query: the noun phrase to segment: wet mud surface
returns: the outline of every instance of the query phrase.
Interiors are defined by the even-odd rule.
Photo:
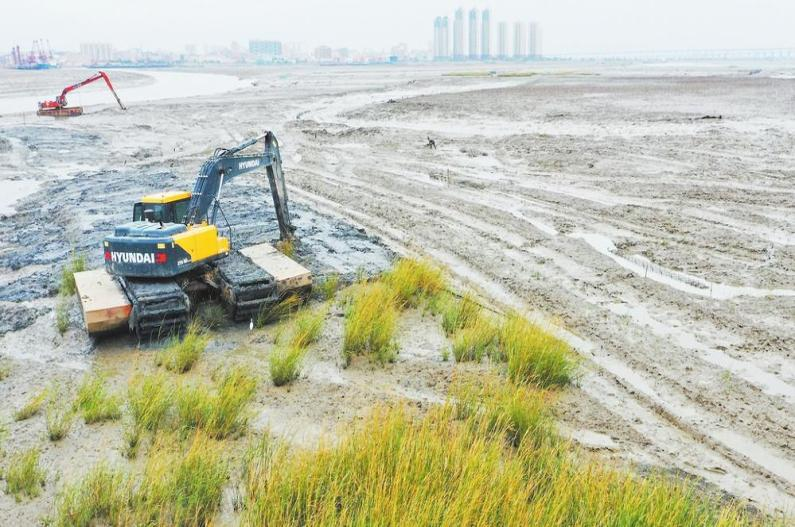
[[[126,336],[94,343],[81,335],[76,318],[63,338],[55,332],[52,311],[59,270],[72,248],[90,251],[113,226],[129,219],[133,200],[154,189],[190,189],[196,169],[215,147],[232,144],[268,128],[279,136],[294,219],[299,232],[298,258],[318,274],[383,268],[395,252],[429,255],[446,265],[460,286],[474,289],[500,309],[515,308],[554,326],[584,359],[581,378],[560,405],[561,427],[585,448],[606,459],[685,473],[767,510],[795,511],[795,195],[793,176],[795,82],[778,62],[750,79],[744,66],[711,65],[619,68],[545,66],[533,77],[521,79],[443,77],[444,67],[244,69],[238,75],[258,83],[231,96],[211,96],[133,106],[124,114],[99,106],[75,121],[34,123],[0,116],[0,181],[34,181],[0,223],[0,310],[12,304],[17,313],[0,318],[11,329],[38,314],[26,329],[0,335],[0,355],[11,357],[21,378],[0,383],[0,395],[16,405],[24,403],[23,384],[76,376],[73,368],[100,367],[116,371],[121,386],[131,365],[150,358]],[[307,442],[362,414],[369,403],[394,397],[442,398],[452,366],[437,359],[446,340],[418,315],[403,329],[401,359],[393,369],[372,371],[363,365],[344,371],[337,362],[341,325],[329,334],[294,391],[263,388],[258,424]],[[264,179],[244,177],[226,186],[223,207],[237,245],[273,241],[277,234]],[[215,344],[219,361],[241,346],[265,357],[271,343],[233,326]],[[30,148],[24,139],[41,131],[44,144],[75,140],[77,146]],[[34,438],[15,426],[12,436],[27,444]],[[99,250],[89,254],[90,267],[101,264]],[[426,148],[428,136],[436,141],[437,149]]]

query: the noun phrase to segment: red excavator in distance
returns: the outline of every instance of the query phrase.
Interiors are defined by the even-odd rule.
[[[47,100],[38,103],[39,108],[36,115],[43,116],[65,117],[82,115],[84,109],[80,106],[72,107],[67,107],[66,95],[72,91],[98,80],[103,79],[114,96],[119,105],[122,110],[127,110],[116,93],[107,74],[100,70],[96,74],[76,84],[64,88],[61,94],[56,96],[55,100]]]

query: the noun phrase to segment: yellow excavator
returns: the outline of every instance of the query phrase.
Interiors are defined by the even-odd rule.
[[[192,299],[200,298],[199,292],[217,291],[236,321],[251,320],[264,307],[289,294],[305,294],[311,287],[311,275],[307,270],[268,244],[261,244],[237,250],[232,249],[231,237],[233,230],[226,220],[221,205],[221,194],[224,186],[240,175],[265,168],[282,241],[293,240],[294,228],[291,222],[278,142],[270,131],[230,148],[218,148],[201,167],[192,192],[172,191],[147,195],[133,206],[132,221],[118,226],[103,242],[105,269],[75,274],[87,329],[91,333],[105,332],[125,325],[140,337],[171,334],[186,324],[190,315]],[[260,153],[243,153],[261,141],[265,149]],[[228,233],[224,237],[219,230],[219,222]]]

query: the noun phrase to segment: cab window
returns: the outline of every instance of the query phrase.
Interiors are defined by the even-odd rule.
[[[187,215],[190,201],[190,199],[185,199],[174,203],[174,214],[173,223],[184,223]]]
[[[144,220],[143,213],[143,204],[141,203],[135,203],[134,205],[133,216],[133,221],[142,221]]]

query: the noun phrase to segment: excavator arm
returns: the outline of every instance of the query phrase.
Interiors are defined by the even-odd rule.
[[[46,101],[39,103],[40,108],[62,108],[67,106],[67,102],[66,95],[71,92],[86,85],[94,82],[98,80],[103,79],[122,110],[126,110],[126,108],[121,101],[116,92],[107,74],[102,71],[98,71],[96,74],[78,83],[68,86],[62,90],[61,94],[55,97],[55,101]]]
[[[289,212],[286,186],[281,165],[281,159],[278,142],[272,132],[267,132],[230,149],[217,149],[211,158],[202,165],[195,183],[186,219],[186,224],[198,224],[204,221],[215,224],[223,185],[227,182],[242,174],[265,168],[282,240],[292,239],[294,230]],[[264,151],[260,154],[241,154],[240,152],[260,142],[264,142]]]

